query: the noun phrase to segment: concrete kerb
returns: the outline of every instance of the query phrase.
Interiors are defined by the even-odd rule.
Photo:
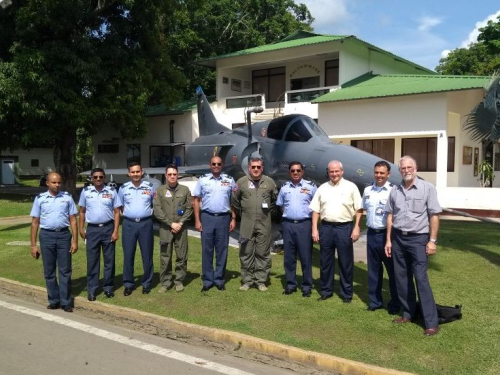
[[[320,369],[337,372],[341,374],[364,375],[403,375],[407,373],[366,364],[333,356],[300,349],[243,334],[220,329],[211,328],[183,322],[173,319],[114,305],[103,303],[97,301],[89,302],[85,297],[75,297],[75,309],[97,314],[105,314],[115,319],[123,319],[143,325],[148,324],[184,335],[192,336],[227,345],[275,357],[283,360],[296,362],[308,366],[315,366]],[[46,303],[46,289],[6,279],[0,277],[0,289],[9,294],[32,298],[36,303]]]

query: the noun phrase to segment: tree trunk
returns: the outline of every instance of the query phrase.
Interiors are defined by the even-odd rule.
[[[62,177],[62,185],[61,190],[66,191],[73,195],[74,200],[75,199],[77,174],[76,161],[76,145],[77,141],[76,136],[76,129],[70,128],[64,130],[59,138],[55,140],[54,149],[54,163],[56,170]]]

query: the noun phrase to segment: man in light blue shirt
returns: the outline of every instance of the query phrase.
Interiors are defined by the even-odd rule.
[[[96,295],[99,285],[100,263],[100,253],[102,248],[104,267],[104,277],[103,286],[104,292],[107,298],[112,298],[114,294],[115,258],[115,244],[118,238],[118,232],[119,226],[121,201],[116,190],[105,185],[105,173],[103,169],[99,168],[94,168],[91,172],[91,177],[92,185],[84,188],[81,194],[79,202],[80,210],[79,232],[81,237],[86,241],[87,259],[87,281],[88,301],[96,301]],[[87,229],[85,232],[84,225],[85,221],[87,224]]]
[[[302,297],[310,297],[313,283],[312,276],[312,231],[311,220],[312,210],[308,207],[317,189],[316,185],[312,182],[304,179],[304,167],[299,161],[294,161],[289,164],[289,169],[291,181],[287,182],[282,186],[278,195],[276,205],[281,207],[283,214],[284,265],[286,280],[286,286],[283,294],[289,295],[297,291],[296,267],[298,254],[301,264],[303,276],[302,287]]]
[[[156,193],[156,189],[152,183],[142,180],[143,170],[139,163],[135,162],[128,165],[128,176],[132,180],[121,186],[118,195],[123,204],[122,209],[124,219],[122,225],[122,243],[124,255],[123,276],[124,292],[124,296],[130,296],[135,287],[134,280],[134,264],[137,241],[139,244],[143,265],[144,273],[142,283],[143,288],[142,294],[150,294],[153,275],[153,251],[154,247],[153,234],[153,222],[152,218],[153,210],[153,199]]]
[[[385,265],[386,271],[388,276],[391,299],[387,306],[389,314],[393,315],[399,312],[400,306],[395,283],[394,272],[394,268],[392,258],[386,256],[385,249],[387,218],[387,213],[385,209],[390,192],[393,186],[388,180],[391,169],[390,164],[385,161],[378,161],[374,167],[374,183],[364,189],[362,201],[362,208],[357,213],[358,218],[360,219],[363,213],[363,208],[366,212],[367,236],[368,285],[368,290],[369,304],[366,311],[374,311],[383,308],[382,288],[383,280],[383,266]],[[360,220],[355,220],[358,224]]]
[[[214,286],[221,291],[225,290],[225,272],[227,260],[229,237],[229,232],[233,231],[236,225],[235,213],[232,213],[230,203],[231,193],[235,186],[235,182],[232,177],[221,172],[223,165],[222,160],[218,155],[211,158],[209,167],[212,172],[200,177],[193,193],[194,197],[193,205],[195,220],[195,228],[201,232],[202,246],[202,277],[203,283],[202,292],[208,291]],[[215,252],[216,263],[215,270],[213,266],[214,248]]]
[[[30,215],[32,219],[31,228],[31,254],[35,259],[39,258],[41,252],[49,304],[47,309],[57,309],[61,307],[65,312],[72,312],[71,287],[72,255],[78,251],[77,210],[72,197],[69,193],[60,191],[61,177],[58,173],[52,172],[48,174],[46,183],[49,189],[47,192],[39,194],[35,199]],[[40,226],[40,250],[37,245],[37,235]],[[59,273],[59,284],[56,275],[56,266]]]

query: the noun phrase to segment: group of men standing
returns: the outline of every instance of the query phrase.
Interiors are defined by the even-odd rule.
[[[79,201],[80,211],[79,234],[87,243],[87,280],[88,300],[95,301],[98,288],[100,253],[102,248],[104,261],[104,293],[109,299],[114,296],[114,273],[115,243],[118,238],[120,209],[123,214],[122,237],[124,256],[123,277],[124,295],[129,296],[134,291],[134,263],[137,241],[140,247],[144,270],[141,293],[150,294],[153,276],[153,215],[160,221],[160,287],[158,292],[163,293],[174,287],[177,292],[182,292],[187,271],[188,252],[186,223],[194,211],[195,229],[201,232],[202,248],[202,293],[214,287],[224,292],[229,233],[236,228],[236,216],[241,215],[240,233],[241,291],[248,291],[252,286],[265,293],[271,268],[271,217],[276,205],[281,208],[283,219],[284,263],[286,283],[283,294],[290,295],[298,290],[296,271],[298,257],[302,268],[302,297],[310,297],[313,285],[312,270],[312,241],[320,243],[320,301],[331,298],[333,294],[335,251],[338,259],[340,279],[340,296],[344,303],[350,303],[353,297],[354,254],[353,243],[359,239],[361,216],[366,209],[368,231],[367,242],[369,312],[383,308],[382,293],[383,264],[387,271],[391,296],[387,309],[390,314],[404,313],[394,323],[401,324],[409,322],[415,317],[417,308],[414,282],[415,278],[427,336],[439,333],[436,307],[427,276],[427,257],[435,252],[439,220],[437,214],[441,211],[434,186],[416,177],[417,166],[414,159],[405,155],[400,161],[399,168],[403,179],[401,185],[393,186],[389,183],[390,165],[383,160],[374,165],[375,182],[364,190],[363,197],[354,183],[344,179],[342,162],[335,160],[330,162],[327,169],[329,181],[319,187],[304,178],[304,165],[294,161],[289,164],[290,180],[278,190],[272,178],[263,174],[264,164],[262,158],[250,158],[249,174],[236,181],[222,172],[223,162],[219,156],[210,159],[210,172],[199,178],[192,198],[188,188],[178,183],[178,168],[174,165],[166,166],[166,184],[156,189],[153,184],[142,179],[143,170],[137,162],[128,166],[130,180],[117,191],[104,185],[105,171],[97,167],[91,172],[92,185],[83,190]],[[56,173],[49,173],[47,181],[49,191],[36,197],[32,211],[31,252],[36,259],[40,253],[36,241],[39,225],[41,248],[50,309],[62,308],[71,312],[71,255],[78,250],[76,209],[71,195],[60,191],[61,177]],[[172,251],[176,251],[175,280],[172,269]],[[56,263],[59,270],[59,286],[56,277]]]

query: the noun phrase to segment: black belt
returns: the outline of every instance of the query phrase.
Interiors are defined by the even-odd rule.
[[[42,230],[50,232],[64,232],[69,230],[69,228],[67,227],[62,227],[64,228],[50,229],[42,228]]]
[[[214,213],[207,211],[203,210],[202,213],[208,214],[212,216],[225,216],[230,214],[229,212],[215,213]]]
[[[341,226],[349,224],[352,224],[352,222],[331,222],[324,220],[322,220],[321,223],[322,225],[337,226]]]
[[[368,226],[368,231],[371,231],[377,233],[381,233],[386,232],[386,228],[378,229],[373,228],[369,227]]]
[[[147,220],[152,218],[152,216],[148,216],[148,217],[141,218],[137,218],[133,219],[132,218],[124,217],[124,219],[134,222],[140,223],[139,222]]]
[[[393,228],[395,232],[403,236],[409,236],[426,235],[430,235],[427,233],[420,233],[405,231],[399,230],[401,229]]]
[[[94,227],[103,227],[111,224],[114,223],[114,220],[110,220],[110,221],[103,223],[98,224],[96,223],[88,223],[87,226]]]
[[[283,221],[291,223],[301,223],[306,221],[310,221],[312,219],[308,218],[299,220],[295,220],[287,218],[283,218]]]

